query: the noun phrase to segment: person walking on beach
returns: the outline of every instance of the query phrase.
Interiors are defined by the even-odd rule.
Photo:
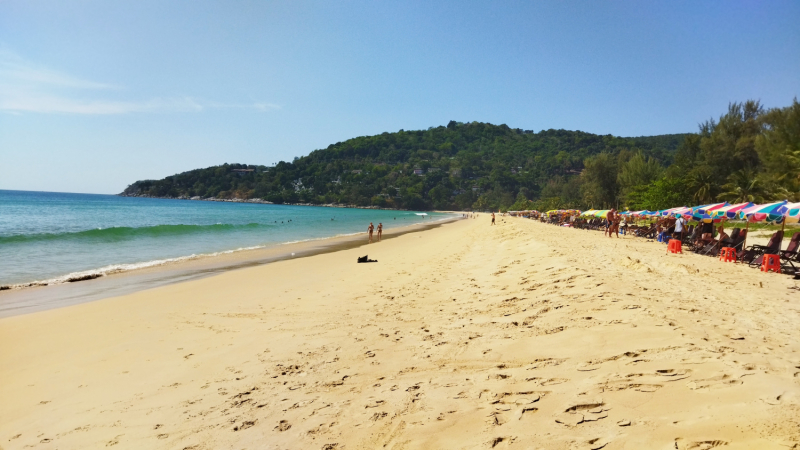
[[[379,223],[378,227],[377,228],[377,238],[378,242],[380,242],[382,237],[382,223]]]
[[[491,225],[495,225],[495,215],[492,211],[491,218]]]
[[[372,243],[373,239],[373,234],[374,226],[372,222],[370,222],[370,224],[368,228],[369,239],[369,243]]]

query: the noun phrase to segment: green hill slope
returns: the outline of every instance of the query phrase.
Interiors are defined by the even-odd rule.
[[[238,164],[231,164],[194,170],[157,180],[136,181],[120,195],[179,198],[260,199],[276,203],[341,204],[410,209],[496,209],[510,206],[517,200],[539,200],[557,198],[560,206],[581,206],[580,176],[587,158],[603,155],[624,162],[638,155],[658,166],[668,166],[687,134],[626,138],[562,130],[530,131],[483,123],[459,123],[451,121],[447,126],[353,138],[310,153],[291,162],[281,162],[273,167]]]

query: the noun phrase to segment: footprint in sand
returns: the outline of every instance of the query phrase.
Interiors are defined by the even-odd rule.
[[[596,421],[608,417],[607,411],[611,408],[606,407],[605,403],[601,401],[581,403],[566,408],[564,412],[556,416],[555,421],[569,427],[574,427],[582,423]]]
[[[251,421],[243,421],[241,425],[237,426],[234,427],[233,431],[240,431],[251,427],[255,425],[256,421],[257,420],[253,420]]]
[[[291,424],[289,424],[287,420],[281,420],[277,426],[274,429],[278,431],[283,432],[288,430],[291,428]]]
[[[684,447],[679,447],[676,441],[676,448],[681,448],[687,450],[708,450],[719,447],[728,445],[728,442],[720,440],[710,440],[706,441],[695,441],[688,444]]]

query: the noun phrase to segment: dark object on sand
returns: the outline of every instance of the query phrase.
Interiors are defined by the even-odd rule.
[[[95,279],[103,276],[103,274],[97,273],[93,273],[95,274],[80,275],[69,278],[65,281],[70,282],[75,282],[89,280]]]
[[[368,258],[368,255],[366,255],[362,257],[358,257],[357,262],[360,263],[367,263],[378,262],[377,260],[373,260]]]

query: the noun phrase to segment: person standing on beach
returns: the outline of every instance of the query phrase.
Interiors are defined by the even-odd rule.
[[[679,215],[675,223],[674,238],[683,241],[684,227],[686,223],[686,222],[685,218],[681,215]]]
[[[373,234],[374,226],[372,222],[370,222],[370,224],[368,228],[369,239],[369,243],[372,243],[373,239]]]
[[[492,211],[491,218],[491,225],[495,225],[495,215]]]
[[[379,243],[381,241],[382,233],[382,223],[379,223],[378,227],[377,228],[377,239]]]
[[[620,225],[621,219],[621,215],[616,213],[614,221],[612,225],[612,230],[618,239],[619,237]]]
[[[614,223],[616,219],[616,211],[613,207],[607,214],[607,223],[608,221],[607,229],[608,237],[611,237],[614,230]]]

